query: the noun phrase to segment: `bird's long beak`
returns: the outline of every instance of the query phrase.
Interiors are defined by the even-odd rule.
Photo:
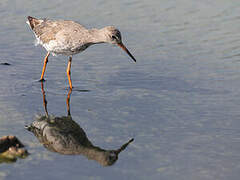
[[[117,45],[123,49],[134,61],[135,63],[136,61],[136,60],[126,47],[125,47],[123,43],[122,42],[117,44]]]
[[[125,149],[130,143],[134,141],[133,137],[132,139],[131,139],[126,143],[123,145],[117,150],[115,152],[117,155]]]

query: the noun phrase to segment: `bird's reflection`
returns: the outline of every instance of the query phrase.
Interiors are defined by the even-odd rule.
[[[27,129],[33,133],[38,139],[48,150],[62,154],[71,155],[85,155],[88,159],[97,161],[99,163],[104,166],[108,166],[112,165],[117,161],[119,153],[123,151],[133,140],[132,138],[126,143],[116,150],[106,150],[99,147],[93,145],[82,128],[72,119],[70,111],[70,99],[72,91],[71,89],[69,90],[66,101],[67,105],[67,116],[56,117],[48,114],[46,97],[44,89],[43,83],[41,83],[43,98],[43,104],[45,112],[45,115],[39,115],[36,119]]]

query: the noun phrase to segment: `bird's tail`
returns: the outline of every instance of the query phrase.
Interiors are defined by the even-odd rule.
[[[25,22],[32,28],[30,29],[35,29],[33,28],[38,25],[43,21],[36,18],[29,16],[26,18],[29,19]]]

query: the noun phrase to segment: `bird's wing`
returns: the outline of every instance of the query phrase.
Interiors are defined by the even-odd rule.
[[[89,38],[90,34],[88,33],[88,29],[87,29],[81,25],[73,21],[60,20],[56,21],[48,20],[43,20],[43,21],[33,28],[33,30],[36,36],[39,41],[39,43],[43,45],[48,43],[52,41],[59,47],[57,48],[64,49],[72,50],[79,49],[84,49]]]

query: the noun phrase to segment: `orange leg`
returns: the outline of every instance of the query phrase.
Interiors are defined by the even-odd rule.
[[[44,60],[44,64],[42,70],[42,72],[41,76],[40,81],[44,81],[44,75],[45,71],[48,61],[48,56],[51,54],[48,52]]]
[[[70,99],[72,91],[72,89],[69,89],[69,90],[66,101],[67,105],[68,116],[71,116],[70,109]]]
[[[72,85],[71,76],[71,66],[72,58],[70,55],[67,68],[67,74],[69,83],[70,89],[72,89]]]
[[[43,104],[45,112],[46,117],[48,117],[47,104],[46,96],[44,88],[44,86],[43,82],[41,82],[41,86],[43,98]]]

